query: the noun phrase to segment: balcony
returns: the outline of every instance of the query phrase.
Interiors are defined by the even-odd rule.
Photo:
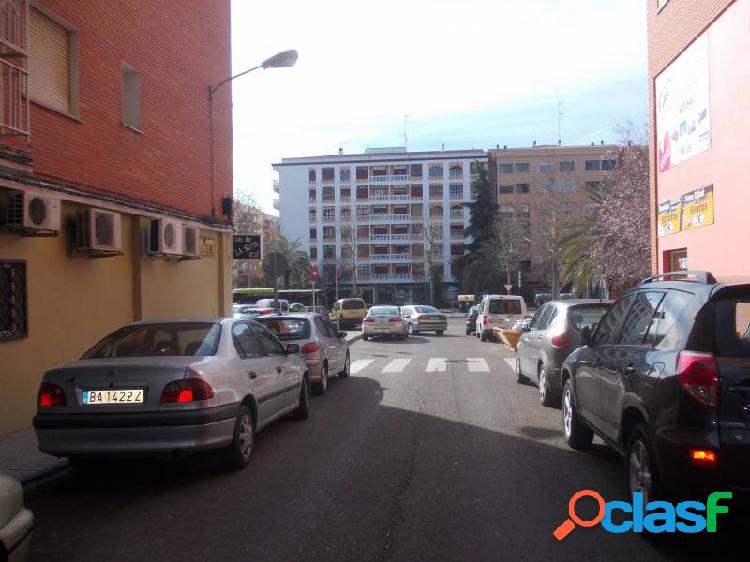
[[[407,214],[374,214],[363,218],[357,222],[364,223],[407,223],[411,221],[411,215]]]
[[[24,136],[27,144],[29,132],[29,97],[27,93],[28,72],[27,67],[27,24],[29,13],[29,3],[25,0],[5,0],[0,2],[0,75],[0,136]]]
[[[403,282],[413,282],[423,280],[423,274],[403,273],[357,273],[357,278],[358,282],[380,282],[384,283]]]
[[[368,181],[371,183],[377,183],[381,184],[386,183],[409,183],[412,181],[408,175],[384,175],[380,176],[370,176]]]
[[[370,201],[381,203],[392,202],[402,202],[421,201],[421,197],[419,198],[412,198],[411,195],[396,195],[388,194],[386,195],[370,195],[369,200]]]
[[[404,234],[374,234],[369,237],[369,240],[373,242],[407,242],[416,241],[420,242],[425,239],[423,234],[406,233]],[[368,240],[367,236],[364,240]]]
[[[325,224],[331,224],[335,222],[335,215],[323,215],[322,219],[322,223]]]
[[[384,263],[399,262],[401,263],[414,261],[414,257],[410,254],[371,254],[369,256],[357,259],[359,263]]]
[[[463,241],[465,237],[464,236],[463,232],[451,232],[450,235],[450,239],[453,240]]]
[[[465,215],[461,212],[451,212],[449,216],[450,220],[463,220],[464,216]]]

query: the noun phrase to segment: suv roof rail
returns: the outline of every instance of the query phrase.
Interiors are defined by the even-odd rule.
[[[698,282],[705,284],[716,284],[717,281],[713,274],[707,271],[686,271],[682,271],[668,272],[664,273],[644,279],[640,284],[643,285],[662,279],[669,277],[674,277],[674,279],[667,279],[672,280]]]

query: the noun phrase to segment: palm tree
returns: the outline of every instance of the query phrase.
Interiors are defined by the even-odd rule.
[[[291,241],[282,235],[268,244],[265,249],[265,254],[273,252],[278,253],[284,256],[288,262],[289,268],[287,272],[284,276],[284,289],[297,288],[302,288],[303,285],[307,285],[309,276],[309,263],[310,259],[307,253],[302,250],[300,240]],[[290,280],[296,287],[290,287]]]

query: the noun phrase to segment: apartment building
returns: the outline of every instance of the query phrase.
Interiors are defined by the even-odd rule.
[[[511,234],[519,239],[521,251],[517,269],[512,272],[514,290],[530,297],[537,293],[550,291],[550,256],[566,222],[581,216],[590,204],[587,190],[598,189],[604,179],[605,173],[617,166],[613,145],[593,144],[589,146],[540,145],[527,148],[496,148],[488,151],[488,171],[491,183],[496,187],[499,215],[514,224]]]
[[[750,269],[744,237],[748,227],[747,176],[744,135],[750,128],[750,67],[746,59],[750,46],[750,0],[648,0],[648,21],[650,97],[651,205],[652,209],[652,267],[655,272],[685,270],[708,270],[719,276],[749,275]]]
[[[167,6],[159,2],[72,2],[68,0],[4,0],[0,2],[0,276],[0,360],[3,390],[0,396],[0,434],[31,425],[40,379],[46,369],[78,358],[104,335],[134,320],[181,316],[212,316],[231,312],[231,222],[232,170],[231,89],[226,86],[215,94],[213,108],[213,151],[209,139],[210,122],[208,88],[230,75],[230,0],[208,0]]]
[[[300,239],[304,248],[318,264],[329,301],[337,291],[340,296],[359,294],[369,303],[427,302],[431,276],[434,295],[440,297],[452,287],[459,288],[452,267],[452,260],[463,255],[466,241],[463,233],[469,222],[469,212],[465,204],[471,200],[471,186],[477,163],[487,163],[486,151],[480,150],[426,152],[407,152],[405,148],[370,149],[363,154],[305,157],[285,158],[273,166],[279,175],[280,228],[283,235],[292,240]]]

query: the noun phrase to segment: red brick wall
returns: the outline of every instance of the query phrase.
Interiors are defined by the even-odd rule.
[[[208,85],[230,76],[230,0],[159,0],[104,2],[97,0],[39,0],[41,4],[75,27],[78,33],[78,60],[81,122],[31,103],[31,147],[35,172],[197,215],[210,215]],[[222,218],[220,197],[232,193],[231,85],[227,84],[216,96],[214,104],[215,205],[217,216]],[[122,125],[122,66],[123,60],[141,72],[141,100],[142,134]]]
[[[651,204],[652,208],[651,227],[652,249],[652,271],[658,272],[658,252],[656,232],[656,209],[658,202],[657,189],[655,148],[656,144],[655,129],[654,83],[656,76],[660,73],[728,8],[736,0],[671,0],[657,15],[656,10],[657,0],[646,0],[648,17],[649,65],[649,127],[651,174]]]

